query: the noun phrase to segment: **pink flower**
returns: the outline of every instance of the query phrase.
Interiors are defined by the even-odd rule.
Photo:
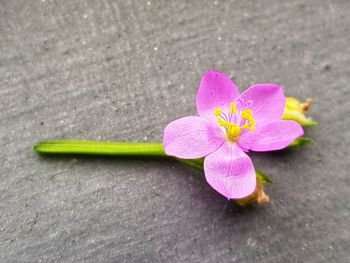
[[[209,71],[202,77],[196,99],[197,112],[199,116],[189,116],[173,121],[165,127],[163,142],[166,154],[180,158],[189,159],[205,158],[204,163],[204,171],[207,182],[218,192],[229,199],[237,199],[249,196],[256,188],[256,177],[254,168],[251,160],[246,153],[250,150],[260,152],[278,150],[286,147],[298,137],[303,135],[303,130],[297,122],[288,120],[281,120],[285,105],[285,97],[282,87],[274,84],[257,84],[240,94],[236,86],[227,75],[215,71]]]

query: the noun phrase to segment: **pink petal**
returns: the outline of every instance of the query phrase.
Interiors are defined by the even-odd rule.
[[[174,121],[167,125],[164,131],[163,144],[167,155],[175,156],[181,158],[190,159],[201,158],[216,150],[224,141],[224,135],[222,130],[217,125],[213,125],[203,118],[195,116],[189,116]]]
[[[239,140],[239,145],[246,149],[249,149],[253,151],[268,151],[279,150],[285,148],[297,138],[303,135],[303,130],[300,124],[294,121],[284,120],[280,120],[271,122],[259,127],[253,132],[244,134]]]
[[[256,184],[256,177],[254,168],[251,159],[240,149],[238,145],[234,143],[226,142],[217,150],[206,157],[204,163],[204,169],[207,182],[218,192],[229,199],[237,199],[245,197],[251,194],[255,190]]]
[[[211,118],[215,118],[214,111],[216,107],[222,108],[224,110],[228,109],[230,104],[239,94],[239,92],[236,86],[229,77],[219,72],[211,70],[204,74],[201,80],[199,88],[197,93],[196,100],[197,111],[199,116],[211,119]]]
[[[256,127],[263,123],[270,122],[274,120],[281,120],[285,105],[285,98],[284,93],[282,87],[274,84],[256,84],[251,87],[242,93],[240,97],[244,99],[245,102],[250,101],[254,103],[249,107],[253,112],[253,116],[256,121]]]

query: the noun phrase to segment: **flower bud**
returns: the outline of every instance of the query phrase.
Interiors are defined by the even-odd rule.
[[[307,99],[305,102],[301,102],[295,98],[291,97],[286,97],[286,104],[282,118],[282,119],[287,120],[293,120],[299,123],[304,126],[316,126],[318,123],[314,121],[310,118],[306,117],[304,113],[308,111],[311,107],[312,103],[311,99]]]
[[[256,171],[257,182],[256,183],[256,188],[254,192],[250,195],[244,198],[235,200],[235,203],[241,206],[244,206],[256,203],[260,205],[268,204],[269,200],[269,196],[265,193],[263,188],[265,183],[271,183],[271,181],[269,177],[259,171]]]

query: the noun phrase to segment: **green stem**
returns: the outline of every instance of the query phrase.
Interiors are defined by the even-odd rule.
[[[33,148],[37,153],[44,154],[53,154],[57,155],[61,154],[82,155],[86,155],[123,156],[137,156],[144,157],[148,156],[159,157],[166,157],[162,143],[126,142],[109,142],[87,141],[78,141],[58,140],[53,141],[43,141],[33,146]],[[202,172],[203,170],[204,159],[188,159],[174,158],[178,161]],[[270,181],[269,177],[257,170],[257,179],[265,183]]]
[[[204,163],[204,159],[184,159],[176,158],[176,160],[195,169],[200,171],[204,171],[203,165]]]
[[[55,141],[43,141],[36,144],[33,148],[37,153],[44,154],[67,154],[96,155],[119,156],[148,156],[161,157],[166,156],[162,143],[117,142],[109,142],[85,141],[53,140]]]
[[[51,141],[42,141],[32,147],[37,153],[44,154],[64,154],[97,155],[120,156],[147,156],[162,157],[167,156],[164,151],[163,145],[160,143],[132,142],[110,142],[88,141],[53,140]],[[313,141],[309,138],[305,137],[300,137],[290,144],[289,147],[301,145],[304,145]],[[192,166],[202,165],[190,160],[178,159],[182,162]]]

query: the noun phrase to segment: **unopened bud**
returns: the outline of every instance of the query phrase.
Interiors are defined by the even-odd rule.
[[[244,198],[235,200],[235,203],[241,206],[244,206],[257,203],[257,204],[262,205],[267,204],[269,201],[269,197],[264,191],[264,184],[269,183],[271,182],[268,176],[265,175],[259,171],[256,171],[257,180],[256,187],[255,191],[250,195]]]
[[[291,97],[287,97],[286,100],[286,105],[284,111],[284,113],[282,119],[287,120],[293,120],[299,123],[304,126],[316,126],[318,123],[312,120],[312,119],[305,116],[305,112],[306,112],[311,109],[312,103],[311,99],[307,99],[305,102],[301,102],[295,98]]]

